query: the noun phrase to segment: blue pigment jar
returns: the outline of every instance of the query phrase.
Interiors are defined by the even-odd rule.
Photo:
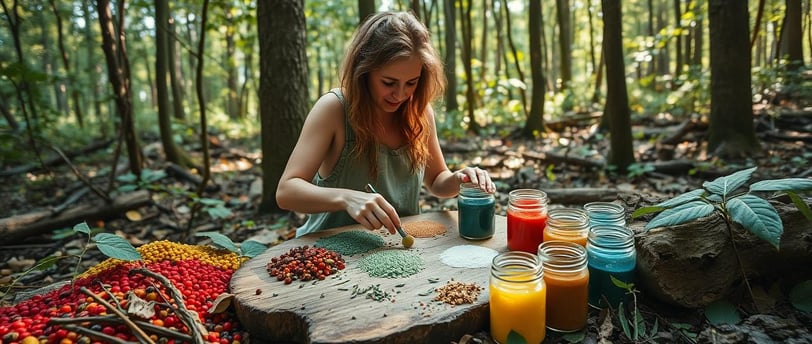
[[[588,291],[588,302],[590,306],[597,308],[617,307],[620,302],[627,302],[630,296],[626,289],[616,286],[612,280],[610,275],[627,284],[635,283],[636,253],[634,242],[634,233],[626,227],[609,225],[599,225],[591,228],[589,233],[586,247],[590,279]]]
[[[477,240],[487,239],[493,236],[495,228],[495,221],[494,217],[495,209],[495,196],[478,188],[475,184],[467,183],[460,184],[460,190],[458,196],[458,227],[460,236],[466,239]]]
[[[626,215],[624,206],[616,203],[608,202],[591,202],[584,205],[584,209],[588,215],[590,227],[601,225],[608,225],[625,226],[626,222],[625,215]]]

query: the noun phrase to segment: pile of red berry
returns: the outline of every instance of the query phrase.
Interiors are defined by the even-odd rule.
[[[290,284],[294,280],[308,281],[316,279],[323,280],[327,276],[332,275],[345,268],[345,262],[341,255],[333,251],[318,247],[310,247],[306,245],[304,246],[294,247],[287,252],[279,256],[271,258],[271,262],[267,264],[267,270],[271,276],[275,277],[286,284]]]

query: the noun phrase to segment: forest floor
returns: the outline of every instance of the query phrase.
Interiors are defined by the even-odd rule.
[[[764,153],[732,161],[707,157],[702,146],[707,130],[698,119],[676,122],[666,117],[638,121],[634,126],[636,164],[624,176],[603,170],[604,156],[609,150],[609,141],[596,130],[595,120],[551,123],[560,133],[536,140],[496,137],[486,138],[472,137],[442,140],[446,158],[453,170],[465,165],[478,165],[490,171],[499,189],[498,200],[504,210],[509,190],[527,187],[547,189],[602,188],[647,195],[661,200],[701,187],[702,183],[750,166],[759,166],[754,176],[758,179],[806,178],[812,177],[812,114],[795,109],[779,116],[758,114],[756,128]],[[173,173],[155,183],[150,204],[117,214],[111,214],[88,224],[127,238],[134,245],[165,239],[181,242],[194,242],[189,233],[215,230],[237,242],[252,239],[272,245],[293,237],[295,227],[305,218],[297,215],[262,214],[257,211],[261,194],[258,139],[251,142],[235,142],[221,135],[212,135],[213,183],[220,189],[205,193],[204,197],[221,200],[232,215],[213,221],[202,214],[190,221],[192,208],[188,194],[196,188],[195,182]],[[100,199],[77,175],[76,171],[102,190],[108,186],[112,144],[104,149],[72,158],[70,164],[56,164],[47,170],[36,168],[29,172],[3,176],[0,186],[0,220],[38,211],[75,207],[84,204],[98,204]],[[11,242],[3,239],[0,245],[0,269],[18,271],[49,255],[74,253],[83,248],[87,240],[71,236],[70,225],[61,230],[45,230]],[[679,308],[648,298],[643,292],[638,306],[650,327],[657,318],[660,326],[653,338],[654,342],[695,342],[698,335],[713,329],[700,310]],[[601,338],[616,342],[633,342],[622,335],[622,329],[604,323],[606,312],[591,311],[587,331],[580,334],[562,335],[550,334],[546,342],[599,342]],[[48,270],[29,274],[12,293],[36,288],[72,278],[73,265],[67,263]],[[146,167],[153,171],[172,171],[161,155],[159,143],[146,142]],[[424,211],[455,209],[456,201],[424,196],[421,205]],[[795,318],[805,319],[807,328],[811,327],[810,315],[787,306],[775,311],[779,314],[793,313]],[[89,267],[105,259],[103,255],[92,250],[85,255],[82,267]],[[488,333],[482,332],[461,338],[460,342],[489,342]],[[0,287],[8,282],[8,276],[0,276]],[[0,166],[5,172],[19,166]],[[186,147],[194,152],[195,144]]]

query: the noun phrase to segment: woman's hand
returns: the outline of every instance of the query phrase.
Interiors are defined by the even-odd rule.
[[[455,175],[460,183],[471,183],[477,186],[482,190],[488,193],[494,193],[496,189],[495,185],[491,179],[487,171],[476,167],[467,167],[455,172]]]
[[[376,193],[359,192],[355,191],[346,199],[347,205],[346,210],[350,216],[367,229],[375,230],[385,226],[391,234],[396,233],[396,229],[400,223],[399,217],[394,207],[382,196]]]

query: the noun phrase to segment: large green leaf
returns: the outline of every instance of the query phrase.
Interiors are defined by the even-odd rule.
[[[787,194],[790,198],[798,210],[810,221],[812,221],[812,211],[807,204],[799,195],[794,192],[788,191]]]
[[[222,248],[235,253],[239,253],[239,250],[230,238],[220,233],[216,232],[210,232],[201,232],[194,235],[197,236],[203,236],[208,237],[211,239],[215,246]]]
[[[252,258],[264,252],[268,248],[260,242],[253,240],[248,240],[243,242],[240,246],[241,251],[243,256]]]
[[[714,325],[729,324],[737,324],[741,319],[737,309],[734,305],[729,302],[724,300],[720,300],[710,304],[705,309],[705,315],[709,322]]]
[[[703,183],[703,187],[710,192],[716,194],[723,196],[727,196],[732,192],[744,185],[750,178],[752,174],[758,167],[754,167],[749,169],[739,171],[727,176],[720,177],[710,182]]]
[[[94,236],[94,240],[96,243],[99,250],[104,254],[109,257],[127,261],[133,261],[142,260],[140,253],[125,239],[113,234],[107,233],[100,233]]]
[[[697,200],[682,204],[676,207],[668,209],[660,213],[645,226],[646,230],[659,227],[670,226],[686,223],[709,215],[715,210],[714,206],[701,200]]]
[[[812,313],[812,280],[807,280],[800,283],[792,288],[789,294],[789,299],[792,305],[796,308],[800,310],[808,313]]]
[[[705,189],[697,189],[677,196],[668,200],[655,205],[655,207],[669,208],[700,199],[703,194],[705,193]]]
[[[807,191],[812,190],[812,178],[785,178],[787,179],[765,180],[754,183],[750,186],[750,191]]]
[[[778,248],[780,239],[783,232],[783,225],[780,216],[770,203],[763,199],[753,195],[743,195],[743,196],[731,199],[726,205],[732,220],[740,224],[754,234]]]

